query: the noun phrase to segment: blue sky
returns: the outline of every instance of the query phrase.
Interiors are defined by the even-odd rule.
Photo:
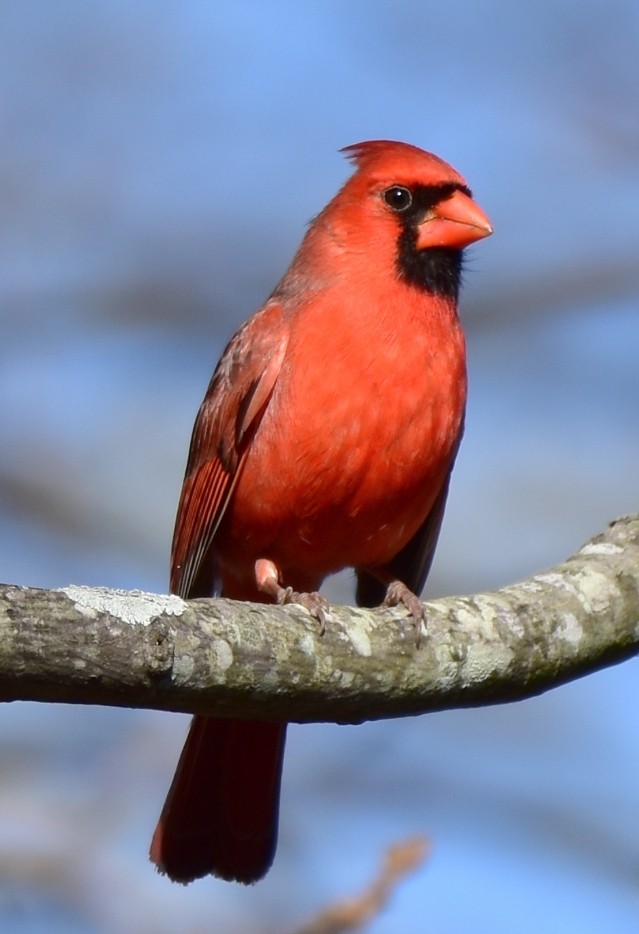
[[[49,6],[9,1],[0,13],[0,328],[0,509],[0,550],[5,581],[42,586],[88,583],[164,590],[172,524],[193,418],[220,349],[239,322],[258,306],[281,276],[306,225],[349,172],[337,149],[365,138],[398,138],[434,150],[462,172],[494,224],[495,236],[470,251],[462,311],[468,334],[470,385],[469,418],[428,594],[468,592],[508,583],[561,560],[615,516],[637,509],[638,415],[637,127],[634,65],[639,49],[639,8],[633,2],[474,3],[291,2],[85,4],[72,0]],[[147,842],[185,732],[185,720],[155,713],[12,705],[0,717],[6,775],[0,796],[0,856],[6,869],[0,930],[33,931],[253,930],[289,929],[323,903],[362,886],[387,843],[414,832],[429,834],[435,849],[427,867],[403,886],[370,931],[506,932],[636,930],[639,798],[634,661],[526,703],[355,727],[292,728],[286,765],[280,851],[273,872],[255,888],[241,889],[209,880],[183,890],[156,876],[146,861]],[[333,599],[351,600],[348,577],[333,584]],[[61,856],[66,871],[50,875]]]

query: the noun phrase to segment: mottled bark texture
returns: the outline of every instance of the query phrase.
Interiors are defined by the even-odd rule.
[[[179,597],[71,586],[54,592],[6,585],[0,587],[0,699],[102,704],[305,722],[312,721],[352,722],[521,699],[635,655],[639,648],[639,516],[619,519],[560,566],[500,590],[467,597],[454,597],[427,603],[428,623],[419,648],[404,610],[365,610],[333,605],[325,636],[319,636],[318,625],[301,607],[278,607],[218,600],[182,601]]]

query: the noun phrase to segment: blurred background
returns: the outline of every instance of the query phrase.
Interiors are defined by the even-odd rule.
[[[258,306],[285,270],[307,222],[335,192],[350,170],[337,149],[366,138],[399,138],[433,150],[461,170],[494,224],[495,236],[470,250],[462,310],[470,357],[470,412],[428,595],[470,592],[512,582],[565,558],[615,516],[637,510],[639,295],[639,111],[637,105],[639,6],[634,0],[539,0],[534,4],[357,0],[184,3],[5,0],[0,9],[0,579],[45,588],[81,584],[165,591],[172,525],[193,419],[218,355],[236,326]],[[630,662],[526,703],[359,726],[291,727],[285,771],[279,853],[267,880],[249,889],[208,879],[183,889],[158,876],[147,860],[148,843],[186,731],[187,718],[151,712],[20,704],[0,710],[0,932],[39,932],[286,932],[336,897],[355,892],[371,877],[387,844],[417,832],[430,837],[433,856],[397,892],[370,932],[635,932],[639,924],[639,728],[635,714],[637,662]],[[348,576],[326,591],[336,600],[352,600]]]

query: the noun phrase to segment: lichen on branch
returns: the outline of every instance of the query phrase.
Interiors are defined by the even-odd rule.
[[[371,610],[333,605],[324,636],[304,608],[242,603],[221,599],[183,601],[179,597],[73,586],[54,591],[0,585],[0,699],[100,704],[305,722],[314,721],[353,722],[508,701],[527,697],[634,655],[639,651],[639,516],[618,519],[561,565],[496,591],[428,602],[426,630],[417,649],[415,635],[402,609]]]

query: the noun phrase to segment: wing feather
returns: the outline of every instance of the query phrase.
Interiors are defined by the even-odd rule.
[[[382,569],[387,577],[400,580],[415,594],[419,596],[423,591],[433,560],[443,520],[452,471],[463,433],[463,422],[450,458],[449,469],[443,484],[425,520],[402,550]],[[386,594],[387,582],[365,569],[357,569],[356,574],[357,578],[356,601],[359,606],[373,607],[380,605]]]
[[[282,365],[288,342],[288,329],[281,305],[272,303],[266,305],[237,332],[220,359],[195,422],[185,477],[176,518],[171,557],[171,591],[185,598],[200,594],[196,582],[205,563],[209,577],[205,593],[213,593],[216,575],[216,563],[211,559],[212,546],[237,482],[252,439],[270,399]]]

